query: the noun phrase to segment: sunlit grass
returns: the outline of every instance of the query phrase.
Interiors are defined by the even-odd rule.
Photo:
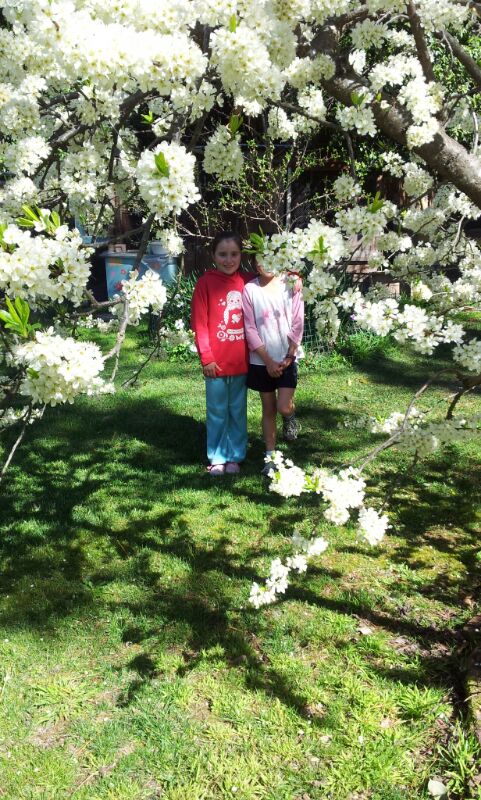
[[[286,501],[269,493],[259,474],[263,461],[258,398],[249,397],[250,449],[241,477],[212,480],[204,471],[203,384],[197,365],[153,362],[134,389],[65,409],[54,409],[30,432],[2,490],[0,645],[0,797],[97,800],[215,800],[235,797],[244,800],[351,799],[388,800],[426,797],[427,779],[435,774],[466,790],[475,753],[468,733],[448,743],[459,682],[455,631],[472,615],[479,534],[480,447],[475,441],[436,456],[399,483],[390,506],[392,528],[385,543],[376,551],[357,541],[352,528],[331,529],[321,515],[315,496]],[[340,467],[368,450],[374,440],[366,428],[342,428],[343,421],[364,414],[384,416],[406,404],[432,365],[391,349],[363,367],[340,358],[327,359],[302,375],[297,400],[303,435],[285,451],[301,466]],[[272,556],[289,554],[291,532],[298,525],[306,535],[316,529],[329,539],[330,547],[305,576],[297,577],[281,603],[257,613],[246,606],[250,585],[265,578]],[[390,483],[408,463],[408,457],[389,452],[374,470],[370,491],[374,505],[383,501]],[[125,378],[140,359],[138,338],[131,338],[122,369]],[[465,405],[474,409],[479,399],[472,394]],[[442,408],[441,387],[433,388]]]

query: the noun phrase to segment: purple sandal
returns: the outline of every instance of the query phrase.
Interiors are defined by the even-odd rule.
[[[213,464],[208,466],[207,465],[207,470],[210,475],[213,476],[219,476],[224,474],[225,470],[225,464]]]
[[[225,466],[225,472],[228,474],[238,474],[240,471],[240,467],[238,463],[236,462],[227,462]]]

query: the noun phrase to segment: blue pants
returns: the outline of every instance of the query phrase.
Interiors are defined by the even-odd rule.
[[[211,464],[231,462],[241,462],[245,458],[247,446],[247,392],[245,375],[211,378],[205,378],[206,391],[207,433],[207,457]]]

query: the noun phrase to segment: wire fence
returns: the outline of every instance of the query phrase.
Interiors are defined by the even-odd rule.
[[[317,355],[323,354],[332,350],[332,345],[318,332],[316,324],[316,318],[314,314],[312,305],[306,303],[305,306],[304,329],[302,344],[305,351],[312,354]]]

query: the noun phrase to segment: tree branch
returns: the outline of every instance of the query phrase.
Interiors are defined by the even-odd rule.
[[[475,84],[477,89],[481,91],[481,69],[478,64],[462,46],[457,39],[445,30],[443,33],[436,33],[435,35],[438,39],[447,43],[452,52],[464,67]]]
[[[481,385],[481,374],[473,377],[459,375],[461,376],[462,386],[454,396],[451,402],[446,415],[446,419],[449,420],[453,419],[453,414],[457,404],[464,394],[473,390],[478,386]]]
[[[434,71],[429,51],[427,45],[422,24],[414,3],[410,0],[407,5],[407,10],[413,35],[416,45],[418,57],[423,70],[427,83],[435,81]]]
[[[144,228],[141,240],[137,251],[135,260],[133,265],[132,270],[137,270],[139,267],[143,257],[146,251],[152,226],[155,219],[155,213],[151,213],[144,224]]]
[[[310,114],[300,107],[285,101],[280,102],[269,102],[269,105],[283,109],[283,110],[298,114],[317,123],[318,125],[326,127],[337,132],[344,133],[341,126],[327,120],[323,120],[311,114]]]

